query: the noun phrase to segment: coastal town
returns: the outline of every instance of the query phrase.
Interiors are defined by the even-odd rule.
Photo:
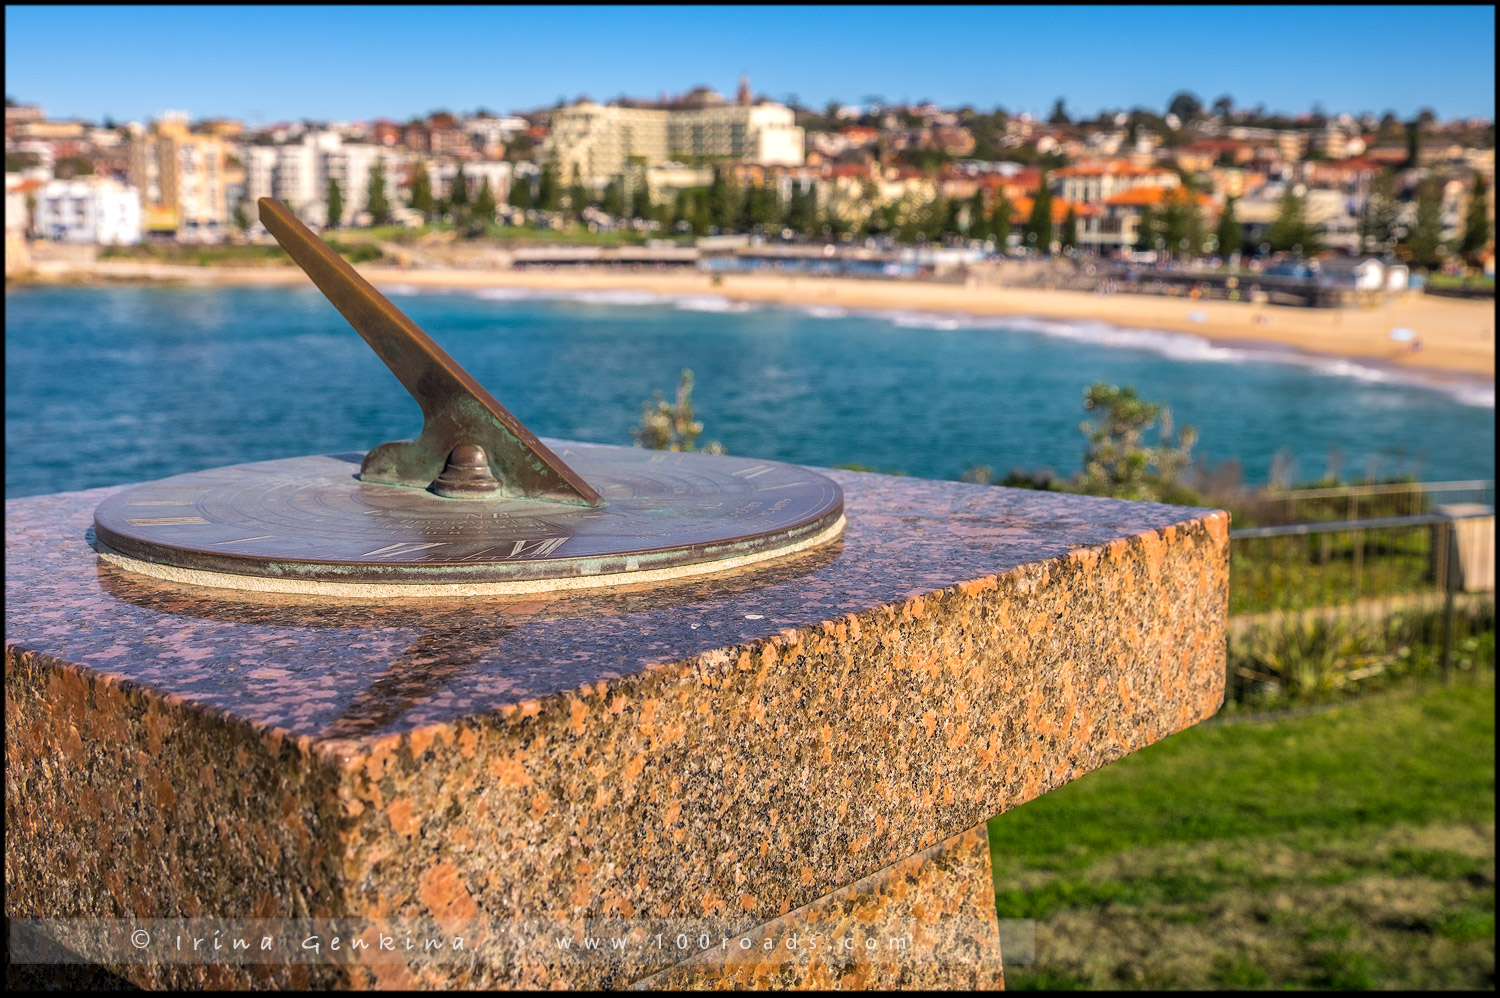
[[[1199,261],[1375,290],[1424,281],[1461,288],[1493,286],[1494,122],[1480,119],[1442,120],[1429,110],[1413,118],[1315,109],[1291,115],[1180,91],[1162,106],[1073,116],[1061,98],[1046,117],[926,103],[896,107],[875,96],[816,109],[757,93],[744,77],[732,98],[705,87],[652,99],[575,100],[519,113],[437,111],[416,120],[254,123],[168,111],[147,122],[55,120],[40,106],[6,98],[6,271],[13,276],[50,243],[101,247],[271,243],[255,216],[256,199],[276,196],[316,230],[376,230],[393,245],[433,231],[458,240],[498,239],[534,249],[511,256],[511,265],[684,265],[724,271],[770,269],[856,276],[928,276],[1002,258],[1098,259],[1176,268]]]

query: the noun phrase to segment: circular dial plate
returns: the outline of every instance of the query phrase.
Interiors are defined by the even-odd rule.
[[[610,577],[765,557],[832,539],[842,524],[842,493],[836,482],[802,467],[745,458],[546,441],[606,499],[603,509],[532,500],[442,498],[424,490],[359,481],[359,454],[316,456],[243,464],[176,476],[126,489],[101,502],[95,513],[96,536],[105,548],[139,561],[193,571],[263,578],[345,583],[460,583]]]

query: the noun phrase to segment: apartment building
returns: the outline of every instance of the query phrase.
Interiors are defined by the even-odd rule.
[[[563,177],[572,177],[575,166],[586,183],[599,185],[624,172],[633,161],[652,166],[674,160],[701,158],[728,159],[772,165],[801,165],[804,155],[804,136],[790,108],[771,102],[749,103],[746,95],[733,105],[704,87],[673,103],[644,106],[622,103],[604,105],[585,100],[552,112],[546,152],[557,164]]]
[[[232,146],[221,136],[190,131],[185,114],[168,113],[148,130],[137,128],[132,134],[129,151],[129,181],[140,193],[142,218],[147,231],[176,233],[178,239],[215,238],[228,222],[232,207],[228,202],[228,185],[232,178],[229,161]]]
[[[372,143],[346,143],[336,131],[305,132],[298,142],[277,146],[242,146],[245,171],[245,198],[252,206],[260,197],[275,197],[287,204],[302,221],[318,226],[327,225],[328,180],[337,180],[343,200],[342,223],[349,224],[367,209],[370,175],[377,160],[384,164],[386,195],[394,207],[399,205],[396,195],[403,172],[411,162],[411,154]],[[246,208],[252,219],[255,211]]]

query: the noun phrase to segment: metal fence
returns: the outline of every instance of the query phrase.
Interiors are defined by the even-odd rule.
[[[1317,686],[1329,688],[1388,672],[1439,672],[1448,679],[1456,669],[1494,669],[1494,507],[1472,505],[1448,511],[1305,522],[1236,529],[1231,532],[1230,619],[1231,696],[1261,689]],[[1438,483],[1438,489],[1389,492],[1375,485],[1355,498],[1383,500],[1397,495],[1401,502],[1458,486],[1493,487],[1491,483]],[[1320,490],[1346,504],[1349,490]],[[1322,496],[1299,495],[1296,500],[1317,502]]]
[[[1494,480],[1467,480],[1462,481],[1396,483],[1340,486],[1320,489],[1267,490],[1256,495],[1250,503],[1255,518],[1265,524],[1288,524],[1412,516],[1433,512],[1444,505],[1475,504],[1493,507],[1495,498]]]

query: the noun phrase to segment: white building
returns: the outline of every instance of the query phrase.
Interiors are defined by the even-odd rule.
[[[513,137],[528,128],[528,121],[517,116],[494,117],[486,115],[475,115],[459,119],[457,123],[459,128],[473,140],[477,141],[479,148],[491,155],[497,155]]]
[[[37,191],[33,225],[39,237],[62,242],[104,245],[132,245],[140,242],[142,235],[141,198],[136,189],[113,180],[91,177],[65,181],[52,181]]]
[[[366,210],[371,170],[377,159],[384,164],[387,197],[394,209],[402,206],[397,193],[411,155],[370,143],[346,143],[336,131],[305,132],[298,142],[277,146],[246,145],[240,148],[245,174],[246,212],[254,220],[254,204],[260,197],[274,197],[286,203],[302,221],[315,226],[327,225],[328,180],[337,180],[343,201],[342,225],[350,225]]]
[[[491,192],[498,204],[505,204],[509,197],[512,172],[512,164],[504,161],[472,161],[461,164],[466,179],[469,202],[473,203],[485,180],[489,181]],[[451,161],[433,161],[426,164],[435,199],[447,198],[451,193],[453,180],[458,172],[459,163]]]

